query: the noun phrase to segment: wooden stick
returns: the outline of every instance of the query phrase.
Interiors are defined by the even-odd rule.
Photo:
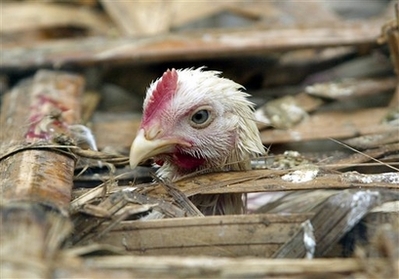
[[[171,181],[158,177],[155,175],[153,175],[154,180],[158,182],[168,193],[170,195],[173,197],[175,202],[179,205],[186,211],[187,215],[187,216],[194,217],[204,217],[204,216],[201,212],[188,198],[185,194],[180,191],[180,189],[176,188]]]

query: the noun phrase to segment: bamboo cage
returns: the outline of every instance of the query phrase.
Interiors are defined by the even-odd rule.
[[[325,278],[399,278],[399,9],[396,1],[391,1],[381,16],[357,21],[344,20],[320,3],[297,4],[292,0],[289,5],[259,1],[250,6],[242,2],[205,4],[171,1],[168,6],[163,2],[112,3],[107,0],[76,0],[69,3],[37,3],[26,1],[1,3],[5,19],[13,22],[0,28],[3,39],[0,57],[0,83],[1,101],[0,124],[0,189],[1,197],[0,250],[0,278]],[[253,169],[245,172],[196,173],[174,182],[153,178],[154,167],[146,163],[133,170],[128,167],[128,149],[140,124],[141,90],[165,67],[198,65],[202,63],[225,69],[226,75],[238,78],[237,82],[259,87],[247,88],[257,104],[256,115],[263,144],[269,149],[268,155],[252,161]],[[202,216],[188,199],[195,195],[245,193],[249,212],[240,215]],[[205,28],[209,22],[223,22],[253,24],[244,28]],[[47,15],[40,21],[28,22],[38,7]],[[122,94],[123,85],[136,94]],[[287,17],[296,24],[286,27],[284,21]],[[276,85],[288,85],[295,89],[285,87],[274,92]],[[286,107],[295,108],[298,114],[287,111]],[[314,13],[314,18],[304,18],[304,14]]]

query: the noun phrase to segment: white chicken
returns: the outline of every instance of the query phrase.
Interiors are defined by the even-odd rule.
[[[242,86],[230,80],[219,76],[220,72],[214,71],[204,71],[203,68],[193,69],[169,70],[165,72],[161,78],[153,82],[148,88],[143,106],[143,115],[141,124],[136,137],[131,146],[130,155],[130,166],[134,168],[141,162],[152,157],[161,166],[157,172],[159,176],[173,181],[191,173],[199,171],[208,171],[247,170],[251,169],[250,160],[258,155],[263,154],[264,150],[254,118],[253,105],[247,98],[248,94],[242,91]],[[192,198],[193,203],[205,214],[209,215],[222,214],[235,214],[242,213],[243,207],[242,194],[221,194],[219,195],[197,195]]]

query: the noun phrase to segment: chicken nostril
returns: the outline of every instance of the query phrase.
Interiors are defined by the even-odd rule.
[[[155,139],[158,135],[162,133],[163,131],[162,129],[156,128],[158,129],[153,129],[145,130],[144,135],[147,140],[151,140]]]

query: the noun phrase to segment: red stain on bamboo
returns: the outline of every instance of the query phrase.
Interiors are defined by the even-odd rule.
[[[14,146],[28,143],[55,144],[50,140],[59,134],[69,134],[68,126],[79,123],[80,117],[80,97],[83,87],[83,79],[78,76],[60,72],[44,71],[39,71],[31,82],[18,85],[4,97],[0,125],[5,128],[1,140],[0,150]],[[65,211],[69,205],[73,183],[73,175],[75,163],[74,158],[56,150],[48,148],[49,149],[25,149],[9,156],[0,161],[0,190],[4,201],[31,201],[53,206]]]

